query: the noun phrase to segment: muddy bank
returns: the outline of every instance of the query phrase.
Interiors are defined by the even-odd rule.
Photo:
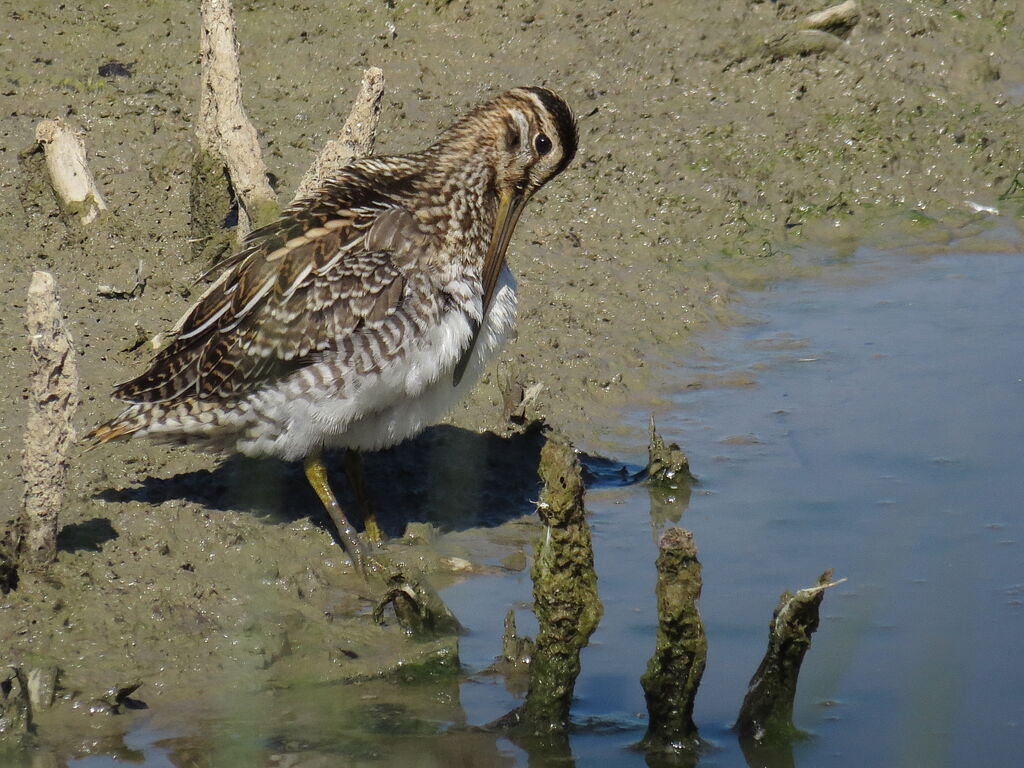
[[[377,152],[419,148],[464,109],[512,84],[543,83],[563,93],[580,116],[581,150],[573,167],[537,197],[524,217],[509,255],[521,285],[520,336],[449,425],[369,462],[389,532],[401,536],[409,520],[435,520],[398,547],[426,560],[440,585],[470,568],[498,568],[532,537],[521,519],[535,493],[536,446],[524,437],[506,441],[500,379],[545,385],[530,410],[555,422],[584,450],[646,439],[618,431],[616,413],[657,400],[659,368],[693,353],[692,332],[743,312],[729,302],[732,288],[799,273],[786,246],[811,236],[853,248],[865,238],[970,218],[972,205],[1020,206],[998,199],[1024,165],[1021,147],[1024,18],[1012,2],[863,4],[858,24],[817,52],[780,45],[816,3],[610,4],[605,2],[394,4],[237,2],[244,95],[282,202],[346,115],[364,66],[382,66],[388,81]],[[24,586],[0,601],[0,642],[20,663],[62,666],[67,690],[87,698],[124,678],[144,677],[149,698],[182,696],[186,681],[220,676],[256,687],[302,678],[341,679],[377,673],[405,645],[373,627],[356,581],[320,523],[315,499],[294,469],[263,462],[218,462],[189,451],[135,445],[108,447],[73,460],[61,552],[50,583]],[[28,355],[21,323],[29,277],[36,268],[54,272],[79,354],[83,393],[78,424],[88,428],[115,412],[106,393],[146,363],[148,338],[170,327],[196,294],[192,282],[208,265],[192,259],[188,195],[198,88],[198,12],[185,4],[156,1],[137,16],[102,1],[4,10],[6,37],[0,59],[0,241],[4,242],[0,338],[6,355],[0,377],[0,453],[9,469],[19,465]],[[85,129],[91,164],[111,212],[87,231],[66,220],[49,191],[39,155],[26,153],[41,118],[63,116]],[[20,480],[12,469],[0,476],[0,508],[17,509]],[[145,289],[135,293],[139,260],[145,265]],[[870,223],[883,218],[891,224],[879,235]]]

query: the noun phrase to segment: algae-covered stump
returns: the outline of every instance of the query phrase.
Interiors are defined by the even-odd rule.
[[[785,740],[800,734],[791,721],[800,667],[819,623],[819,607],[823,599],[825,589],[839,583],[831,581],[833,571],[829,570],[821,575],[816,586],[799,590],[794,594],[783,592],[770,624],[768,648],[760,665],[751,680],[735,726],[741,740],[764,742]]]
[[[673,490],[692,482],[694,478],[690,471],[689,460],[678,444],[674,443],[667,444],[657,431],[653,414],[649,422],[649,443],[648,448],[649,460],[646,470],[648,481],[655,486]]]
[[[540,626],[530,668],[530,680],[525,704],[510,720],[520,729],[537,736],[564,734],[568,728],[571,699],[580,668],[580,654],[598,624],[603,610],[598,596],[590,529],[585,518],[583,502],[584,489],[580,465],[573,447],[562,436],[550,436],[541,452],[539,472],[544,485],[537,510],[545,527],[536,545],[532,575],[534,586],[534,609]]]
[[[648,750],[675,751],[695,750],[698,745],[697,728],[692,718],[695,698],[706,663],[707,641],[697,605],[702,587],[701,567],[692,533],[674,526],[665,532],[659,542],[659,553],[656,564],[658,575],[656,589],[658,612],[658,626],[655,651],[641,680],[649,713],[648,729],[642,745]]]

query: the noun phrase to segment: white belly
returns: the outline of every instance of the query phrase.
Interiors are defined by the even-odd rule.
[[[373,450],[390,446],[415,435],[439,420],[472,389],[486,365],[500,350],[514,330],[517,302],[515,280],[506,265],[502,271],[492,304],[482,326],[464,374],[458,385],[453,384],[454,371],[472,335],[471,323],[463,312],[448,312],[440,323],[409,346],[405,355],[375,374],[348,377],[348,392],[342,398],[331,392],[290,392],[287,386],[253,403],[254,410],[281,426],[276,430],[253,430],[237,442],[236,449],[248,455],[273,455],[288,460],[297,460],[323,448],[347,448]]]

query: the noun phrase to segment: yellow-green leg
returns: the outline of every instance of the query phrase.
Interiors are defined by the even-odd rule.
[[[328,482],[326,469],[323,463],[321,455],[318,451],[304,459],[304,469],[306,477],[320,499],[337,529],[340,541],[351,558],[356,569],[365,576],[369,562],[355,529],[348,520],[341,508]]]
[[[346,473],[356,498],[357,503],[363,516],[365,532],[368,538],[373,542],[378,544],[383,541],[383,534],[377,522],[374,505],[366,487],[364,471],[360,454],[355,449],[348,449],[345,453],[345,465]]]

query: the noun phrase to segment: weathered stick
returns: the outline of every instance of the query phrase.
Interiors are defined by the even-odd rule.
[[[384,88],[384,77],[381,68],[371,67],[364,71],[360,90],[338,137],[329,141],[304,175],[295,193],[293,200],[299,200],[316,191],[326,180],[352,160],[372,154],[381,112]]]
[[[27,300],[26,321],[33,364],[29,388],[29,413],[26,429],[22,469],[25,487],[23,513],[24,536],[20,547],[22,563],[30,570],[43,570],[55,559],[59,512],[63,502],[68,449],[74,442],[73,416],[79,401],[78,387],[79,382],[72,341],[63,324],[55,282],[50,273],[38,271],[33,274]]]
[[[279,209],[276,197],[269,183],[267,170],[260,148],[257,133],[243,108],[235,21],[230,0],[203,0],[201,8],[202,22],[200,62],[201,66],[201,99],[196,131],[200,153],[218,157],[227,167],[232,186],[240,204],[238,234],[240,239],[253,228],[274,219]]]
[[[83,225],[88,225],[107,209],[107,205],[89,168],[81,133],[73,129],[60,119],[47,120],[39,122],[34,136],[43,149],[52,185],[62,207],[69,218],[74,217]]]
[[[696,751],[699,746],[696,726],[692,717],[694,702],[705,666],[707,651],[707,641],[697,605],[702,587],[701,569],[692,533],[674,526],[664,533],[659,542],[659,553],[656,564],[658,575],[656,589],[659,622],[656,639],[656,648],[641,679],[649,714],[648,729],[642,743],[646,749],[674,752]]]
[[[792,723],[792,713],[801,663],[811,643],[811,637],[819,623],[819,609],[825,590],[846,580],[831,581],[833,570],[827,570],[819,578],[816,586],[799,590],[794,594],[783,592],[770,624],[768,646],[765,656],[751,680],[734,728],[741,738],[760,742],[783,741],[799,733]]]
[[[585,517],[583,501],[584,489],[580,464],[571,443],[556,435],[549,438],[542,449],[539,471],[544,484],[537,510],[545,527],[537,543],[532,573],[534,585],[534,609],[540,624],[530,670],[530,682],[525,703],[520,713],[520,721],[533,735],[544,736],[566,732],[574,686],[580,670],[580,654],[599,622],[603,609],[598,596],[590,529]]]

